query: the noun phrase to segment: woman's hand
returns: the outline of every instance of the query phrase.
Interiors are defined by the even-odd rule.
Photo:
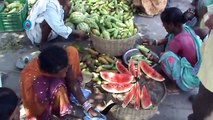
[[[151,46],[152,45],[156,45],[157,40],[149,39],[143,39],[142,44],[146,44]]]

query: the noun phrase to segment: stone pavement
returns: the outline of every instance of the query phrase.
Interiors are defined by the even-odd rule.
[[[3,79],[3,86],[11,88],[20,96],[20,86],[19,79],[20,73],[21,71],[15,67],[16,60],[20,57],[33,51],[38,50],[38,48],[31,46],[29,41],[24,37],[24,43],[22,40],[21,42],[23,46],[17,49],[13,50],[0,50],[0,71],[4,71],[8,74],[6,78]],[[163,102],[159,107],[158,115],[157,113],[151,120],[187,120],[187,116],[192,112],[191,108],[191,104],[188,100],[188,97],[192,94],[196,94],[197,90],[195,90],[188,93],[182,93],[178,95],[167,95],[167,96]],[[146,18],[138,16],[136,16],[135,21],[139,28],[145,35],[155,39],[159,39],[164,37],[166,34],[166,32],[162,26],[159,15],[152,18]],[[190,0],[171,0],[170,6],[175,6],[180,8],[184,11],[188,9],[190,6]],[[159,53],[162,46],[158,47],[149,47],[154,51],[158,53]],[[2,39],[1,38],[0,43],[2,43]],[[66,43],[59,43],[62,44],[68,44]],[[88,44],[86,43],[82,43],[86,45]],[[14,39],[9,39],[10,41]],[[137,42],[140,43],[140,41]]]

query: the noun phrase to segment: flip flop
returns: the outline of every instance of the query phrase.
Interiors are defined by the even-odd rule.
[[[154,17],[154,15],[149,15],[145,13],[138,13],[139,16],[143,17],[150,18]]]
[[[20,69],[23,69],[27,63],[33,59],[33,58],[37,57],[40,53],[40,51],[36,51],[34,52],[33,52],[27,55],[25,55],[20,58],[16,61],[16,67]]]

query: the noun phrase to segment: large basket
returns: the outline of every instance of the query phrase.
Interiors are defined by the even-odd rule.
[[[91,40],[95,49],[99,52],[102,53],[110,54],[112,56],[119,56],[123,55],[126,51],[132,48],[133,48],[134,45],[136,40],[140,37],[138,36],[140,35],[136,34],[134,36],[124,39],[112,39],[108,40],[98,37],[94,35],[91,35]]]
[[[158,82],[153,80],[149,80],[146,86],[151,96],[152,101],[154,105],[154,106],[152,109],[146,110],[143,109],[135,110],[133,106],[134,103],[131,104],[131,103],[125,108],[121,107],[123,100],[119,100],[118,98],[124,99],[120,97],[115,97],[116,95],[108,93],[106,99],[106,103],[111,100],[116,103],[119,105],[117,105],[111,109],[108,115],[108,118],[111,120],[147,120],[151,118],[157,113],[159,104],[163,101],[166,95],[166,91],[165,84],[162,82]],[[141,79],[139,83],[142,89],[143,83],[140,82],[142,81]]]

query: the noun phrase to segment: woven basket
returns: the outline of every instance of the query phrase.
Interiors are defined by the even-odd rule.
[[[134,45],[136,40],[140,38],[141,37],[137,34],[134,35],[134,36],[124,39],[112,39],[108,40],[98,37],[94,35],[91,35],[91,40],[95,49],[99,52],[102,53],[110,54],[112,56],[121,56],[128,50],[132,48],[133,48]]]
[[[134,108],[133,102],[131,105],[131,103],[125,108],[121,107],[123,100],[118,100],[118,97],[116,97],[112,94],[108,93],[106,99],[106,103],[111,100],[119,105],[114,106],[110,111],[108,115],[108,118],[111,120],[147,120],[151,118],[157,113],[159,104],[163,101],[166,95],[166,88],[164,83],[163,82],[159,82],[155,81],[151,80],[153,81],[149,81],[150,83],[146,85],[148,90],[152,97],[152,101],[154,105],[155,106],[151,109],[147,110],[142,109],[136,110]],[[139,83],[140,85],[142,84],[140,83]]]

